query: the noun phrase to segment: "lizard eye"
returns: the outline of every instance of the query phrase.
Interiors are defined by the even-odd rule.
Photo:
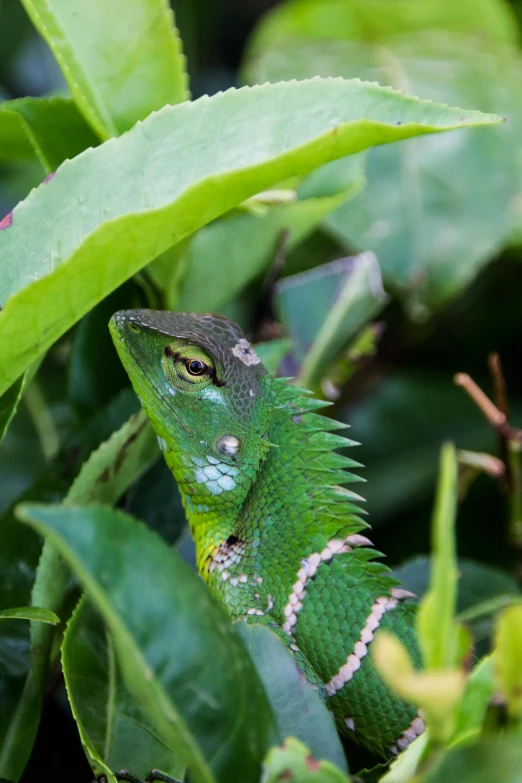
[[[189,374],[193,376],[202,376],[208,371],[208,367],[205,363],[198,359],[187,359],[185,362],[185,366]]]
[[[198,346],[181,343],[170,343],[163,348],[162,365],[163,372],[168,382],[175,388],[187,393],[194,392],[217,382],[216,377],[216,370],[212,358]]]

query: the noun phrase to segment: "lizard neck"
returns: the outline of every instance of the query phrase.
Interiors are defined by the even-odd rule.
[[[198,570],[215,593],[222,578],[239,577],[254,570],[255,551],[266,538],[296,560],[305,556],[310,529],[344,535],[356,532],[366,525],[354,514],[353,494],[335,485],[355,479],[343,469],[358,464],[332,451],[340,446],[350,445],[350,441],[329,432],[343,426],[312,412],[326,405],[280,379],[264,377],[261,384],[268,414],[260,430],[265,433],[255,458],[249,462],[233,464],[221,462],[203,449],[200,454],[188,454],[163,430],[156,429],[160,446],[180,489],[189,525],[195,542]]]

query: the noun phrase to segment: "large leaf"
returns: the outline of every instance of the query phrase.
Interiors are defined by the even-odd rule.
[[[188,766],[195,782],[240,780],[246,783],[258,781],[262,757],[276,734],[271,710],[250,658],[220,607],[216,604],[196,574],[158,537],[131,517],[104,507],[27,506],[20,507],[20,516],[48,538],[61,552],[74,571],[112,633],[127,684],[164,742],[173,746]]]
[[[278,6],[263,19],[262,23],[255,32],[251,46],[254,55],[263,51],[275,38],[296,34],[312,38],[350,39],[365,40],[371,42],[401,33],[417,34],[426,29],[442,29],[449,32],[469,33],[470,30],[479,33],[483,36],[514,44],[518,42],[517,22],[512,10],[504,0],[460,0],[458,4],[450,0],[374,0],[291,0]]]
[[[122,133],[154,111],[167,104],[174,104],[187,99],[187,81],[179,37],[173,23],[173,14],[165,0],[94,0],[86,4],[80,0],[23,0],[23,4],[36,27],[45,38],[53,51],[68,83],[75,101],[87,120],[102,139]]]
[[[312,3],[293,3],[294,23],[282,22],[286,37],[276,26],[276,14],[263,37],[264,47],[252,60],[247,71],[248,82],[257,83],[317,75],[367,78],[454,105],[472,105],[502,113],[510,122],[502,129],[494,130],[488,137],[472,132],[439,140],[426,139],[371,153],[368,163],[366,189],[324,221],[330,231],[351,249],[373,250],[377,254],[387,283],[403,294],[414,317],[426,317],[428,308],[435,307],[460,291],[511,237],[519,222],[518,201],[522,186],[521,170],[517,164],[522,116],[522,103],[519,85],[522,68],[518,51],[484,44],[484,37],[472,37],[477,25],[469,26],[470,38],[448,32],[418,31],[413,35],[405,16],[400,16],[403,35],[385,37],[376,18],[375,38],[352,30],[345,40],[318,40],[307,24],[302,30],[299,22],[301,5],[311,9]],[[314,14],[328,26],[329,3],[316,2]],[[456,19],[455,4],[440,3],[449,20]],[[346,2],[347,9],[362,4]],[[415,6],[435,6],[424,2]]]
[[[47,186],[37,189],[13,211],[12,225],[0,233],[0,255],[4,265],[0,298],[6,304],[0,314],[0,393],[8,387],[34,358],[41,353],[89,309],[166,248],[250,196],[290,176],[305,173],[330,160],[379,144],[415,135],[468,125],[494,122],[496,118],[422,102],[378,86],[354,81],[316,79],[305,82],[246,88],[161,110],[125,134],[64,164]]]
[[[501,737],[481,739],[480,743],[468,747],[456,748],[447,752],[433,770],[420,778],[419,783],[493,783],[522,783],[522,744],[519,737]]]
[[[31,668],[46,664],[46,650],[31,648],[30,623],[7,619],[1,621],[0,638],[0,756],[0,776],[12,780],[18,780],[31,749],[39,717],[39,704],[36,704],[30,672]],[[0,516],[0,604],[3,608],[30,604],[32,587],[41,552],[41,538],[35,534],[30,535],[16,520],[13,509],[9,509]],[[31,500],[36,499],[54,501],[58,500],[66,488],[64,480],[51,480],[47,477],[26,493],[24,499]],[[30,698],[23,699],[24,688],[30,694]]]
[[[85,149],[98,144],[98,139],[82,117],[72,100],[55,96],[47,98],[35,98],[29,97],[5,102],[0,105],[0,160],[8,162],[37,157],[48,175],[53,172],[63,161],[74,157]]]
[[[107,632],[99,615],[88,601],[82,599],[68,625],[62,648],[62,665],[70,703],[79,729],[82,742],[97,776],[126,768],[143,778],[154,768],[158,768],[171,775],[182,777],[183,770],[172,749],[159,738],[150,722],[130,694],[122,678],[111,637]]]
[[[265,626],[238,622],[235,627],[252,658],[271,704],[281,737],[293,736],[305,744],[314,757],[328,760],[343,770],[347,771],[346,760],[333,718],[323,702],[304,677],[290,652],[271,630]]]
[[[5,681],[7,696],[0,715],[0,774],[10,779],[19,779],[32,748],[39,720],[52,640],[52,628],[41,623],[32,623],[28,634],[24,625],[7,621],[5,650],[0,644],[0,655],[6,655],[9,664]],[[3,573],[11,577],[1,591],[2,600],[8,606],[17,603],[30,603],[60,615],[70,578],[70,570],[55,548],[46,542],[40,558],[41,544],[38,537],[23,534],[10,513],[0,519],[0,527],[4,527],[7,543],[2,545],[0,564]],[[158,450],[155,438],[144,414],[140,413],[129,420],[90,456],[69,491],[67,498],[68,502],[116,501],[134,479],[141,474],[156,457]],[[43,490],[37,487],[31,496],[47,499],[51,492],[45,485]],[[4,552],[8,568],[4,568],[2,563]]]

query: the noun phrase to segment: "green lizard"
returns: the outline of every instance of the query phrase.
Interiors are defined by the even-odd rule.
[[[360,465],[334,451],[354,443],[333,432],[345,426],[314,412],[327,404],[309,396],[309,392],[269,376],[239,327],[228,319],[214,315],[133,310],[116,313],[109,324],[117,350],[156,433],[161,450],[179,486],[196,547],[198,570],[213,594],[233,619],[269,624],[291,649],[303,673],[326,701],[341,731],[383,757],[404,748],[425,728],[414,707],[390,692],[382,683],[367,652],[377,628],[385,628],[400,637],[417,662],[418,656],[413,627],[415,607],[403,602],[412,594],[398,587],[388,568],[374,560],[379,555],[360,531],[366,527],[354,502],[361,498],[340,485],[357,479],[345,470]]]

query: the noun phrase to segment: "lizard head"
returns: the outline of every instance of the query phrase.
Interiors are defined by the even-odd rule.
[[[150,418],[168,462],[174,472],[182,493],[194,501],[211,496],[239,502],[248,489],[269,446],[266,437],[270,409],[264,398],[261,380],[266,371],[239,327],[229,319],[216,315],[143,310],[117,312],[110,321],[110,330],[119,355],[142,405]]]

